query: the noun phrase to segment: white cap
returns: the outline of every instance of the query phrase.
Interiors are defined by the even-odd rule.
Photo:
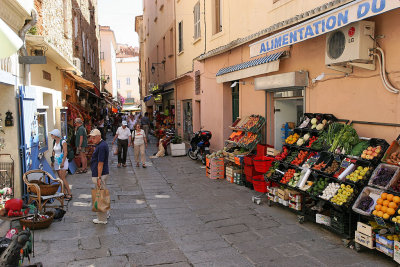
[[[128,125],[127,121],[122,121],[122,125],[126,126],[127,125]]]
[[[50,134],[55,136],[61,138],[61,132],[57,129],[55,129],[51,131]]]
[[[101,136],[101,132],[97,129],[94,129],[90,132],[89,136]]]

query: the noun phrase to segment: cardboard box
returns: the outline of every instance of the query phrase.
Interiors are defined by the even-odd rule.
[[[280,152],[280,151],[273,148],[267,147],[267,152],[266,154],[271,156],[275,156],[279,154]]]
[[[321,214],[316,214],[316,223],[321,224],[323,224],[329,226],[331,225],[331,220],[330,216],[328,216]]]
[[[289,194],[289,200],[293,202],[299,202],[299,204],[302,200],[302,195],[300,194]]]
[[[391,257],[395,256],[394,255],[394,251],[393,250],[382,245],[378,243],[376,243],[376,250],[380,251],[385,254]]]
[[[392,241],[386,238],[387,235],[382,235],[376,234],[376,243],[378,243],[383,246],[387,247],[387,248],[392,250],[394,245],[394,241]]]
[[[278,194],[277,194],[279,198],[281,198],[283,200],[289,200],[289,194],[286,190],[278,189]]]
[[[360,244],[371,249],[374,249],[374,240],[372,236],[369,236],[362,233],[358,231],[355,231],[355,242]]]
[[[373,229],[370,225],[365,224],[361,222],[358,222],[357,225],[357,231],[361,233],[370,237],[374,236]]]
[[[394,241],[394,257],[393,255],[394,260],[398,263],[400,263],[400,242],[398,241]]]

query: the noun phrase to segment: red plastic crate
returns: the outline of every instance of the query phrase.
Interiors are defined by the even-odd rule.
[[[255,191],[262,193],[267,193],[267,183],[265,181],[261,181],[253,180],[253,186]]]
[[[253,162],[253,158],[256,156],[254,155],[248,155],[250,156],[245,156],[244,159],[244,164],[250,166],[254,165]]]
[[[269,169],[271,167],[273,160],[274,162],[274,157],[262,156],[258,156],[253,159],[254,165],[255,170],[261,173],[266,173]]]
[[[274,146],[266,144],[257,144],[257,156],[265,156],[267,153],[267,148],[274,148]]]
[[[245,165],[244,170],[244,174],[247,176],[253,177],[254,176],[263,174],[264,173],[257,172],[254,167],[255,166],[249,166]]]

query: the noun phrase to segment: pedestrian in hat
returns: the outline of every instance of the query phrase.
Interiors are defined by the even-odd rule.
[[[76,154],[80,156],[82,166],[80,170],[79,168],[76,173],[80,174],[81,173],[86,173],[87,171],[87,160],[86,156],[87,138],[87,133],[85,127],[83,126],[83,122],[81,118],[76,118],[75,121],[76,129],[75,134],[75,138]]]
[[[146,163],[145,150],[147,147],[147,141],[146,136],[144,130],[141,129],[141,125],[139,124],[140,123],[136,124],[135,129],[132,133],[132,145],[134,149],[134,155],[136,163],[136,166],[139,167],[139,163],[142,162],[142,167],[146,169]]]
[[[109,172],[108,158],[109,156],[109,149],[107,144],[101,137],[101,133],[98,129],[94,129],[90,132],[89,136],[92,142],[96,147],[92,155],[90,166],[92,174],[92,182],[99,187],[106,189],[106,182]],[[97,212],[97,218],[93,220],[93,223],[98,224],[107,224],[108,212]]]
[[[67,157],[68,151],[67,146],[67,142],[61,138],[61,132],[57,129],[55,129],[50,132],[52,139],[55,140],[53,148],[52,156],[52,162],[51,164],[54,169],[59,177],[63,181],[64,187],[66,200],[72,200],[72,195],[71,190],[67,181],[66,176],[68,168],[69,163]]]
[[[130,140],[131,132],[129,128],[126,126],[128,125],[127,121],[122,121],[122,126],[120,126],[117,130],[113,140],[112,143],[113,145],[115,141],[115,139],[118,139],[117,143],[118,145],[118,167],[121,167],[121,163],[123,167],[127,167],[126,162],[128,146],[130,146],[131,141]]]

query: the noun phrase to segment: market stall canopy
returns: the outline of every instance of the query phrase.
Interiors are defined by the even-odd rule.
[[[280,51],[280,52],[269,55],[231,66],[220,69],[216,74],[217,78],[217,82],[220,83],[237,80],[277,71],[279,70],[280,57],[285,54],[285,51]]]
[[[15,53],[22,47],[23,43],[23,42],[15,32],[1,19],[0,20],[0,59],[8,57]]]
[[[33,35],[27,34],[26,37],[26,41],[28,45],[32,48],[36,47],[42,49],[40,48],[45,47],[47,50],[44,55],[48,57],[57,64],[60,68],[65,70],[74,71],[79,75],[83,74],[82,73],[74,64],[63,55],[61,51],[60,51],[49,42],[46,40],[45,36]]]

